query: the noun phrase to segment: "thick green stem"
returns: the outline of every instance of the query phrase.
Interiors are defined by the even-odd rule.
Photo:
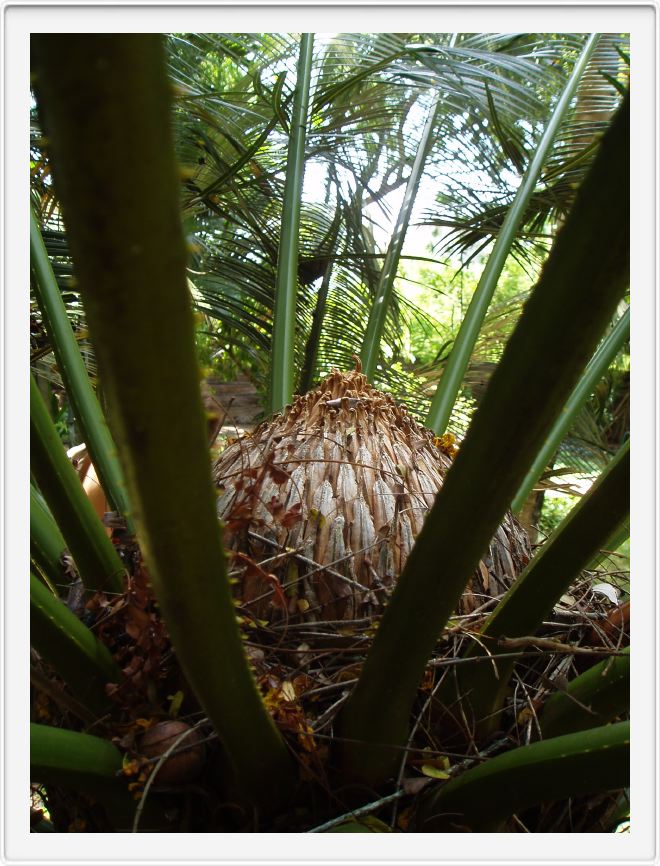
[[[171,639],[186,677],[219,734],[247,798],[271,806],[287,797],[293,771],[286,747],[263,704],[244,651],[229,584],[213,485],[194,341],[194,323],[186,277],[186,251],[179,211],[179,181],[170,126],[171,95],[160,37],[148,35],[57,35],[33,37],[37,93],[50,146],[55,183],[62,207],[86,313],[131,498],[140,544]]]
[[[122,591],[122,576],[125,570],[97,515],[89,501],[74,469],[67,457],[60,439],[33,377],[30,379],[30,427],[31,469],[74,559],[84,585],[88,590]]]
[[[296,310],[298,283],[297,275],[300,225],[301,200],[305,166],[305,145],[308,120],[312,66],[313,34],[305,33],[301,38],[296,87],[292,112],[278,262],[273,331],[270,406],[273,415],[292,401],[295,375],[295,355]]]
[[[587,400],[629,336],[630,330],[630,312],[628,308],[602,343],[587,367],[583,376],[567,402],[525,478],[512,504],[512,510],[517,513],[521,509],[527,498],[533,490],[543,471],[547,466]]]
[[[626,443],[588,493],[567,516],[546,544],[518,578],[487,620],[481,632],[482,642],[471,644],[468,656],[484,654],[483,645],[494,660],[493,664],[471,665],[470,670],[456,669],[455,679],[447,679],[447,688],[438,697],[438,701],[451,704],[460,694],[467,718],[474,721],[479,735],[487,734],[500,723],[497,711],[502,704],[514,665],[511,658],[498,659],[498,654],[508,652],[496,643],[503,636],[512,638],[534,634],[541,623],[583,568],[588,566],[597,552],[617,528],[628,519],[630,507],[630,466],[629,443]]]
[[[90,735],[73,732],[33,723],[30,727],[31,739],[31,763],[33,780],[40,782],[71,782],[84,788],[92,787],[98,779],[113,780],[122,767],[122,756],[119,750],[109,741]]]
[[[119,681],[119,671],[109,651],[79,619],[35,576],[31,574],[30,585],[30,643],[39,653],[60,675],[83,705],[100,714],[104,712],[110,703],[105,691],[105,683]]]
[[[340,733],[347,739],[341,757],[345,773],[372,784],[383,782],[397,767],[397,747],[405,744],[411,707],[427,661],[438,638],[527,471],[597,345],[629,282],[629,107],[627,98],[603,140],[598,154],[503,355],[465,439],[428,516],[387,607],[359,681],[339,718]]]
[[[427,157],[432,147],[432,137],[441,103],[437,101],[429,110],[410,175],[408,179],[404,196],[380,275],[373,305],[371,309],[361,352],[362,369],[365,375],[372,381],[376,369],[382,337],[384,331],[404,241]]]
[[[567,735],[520,747],[491,759],[450,781],[440,789],[422,796],[415,822],[415,829],[420,832],[450,832],[454,831],[491,832],[500,830],[503,821],[517,811],[539,804],[577,796],[621,789],[630,783],[630,726],[627,721],[616,724]]]
[[[330,261],[327,266],[319,290],[315,307],[309,336],[305,349],[303,367],[301,373],[299,390],[302,395],[310,390],[314,383],[318,354],[330,283],[334,263]]]
[[[31,558],[54,591],[59,595],[60,589],[70,583],[70,579],[67,575],[62,558],[66,551],[66,543],[56,523],[41,496],[31,483],[30,488],[30,552]]]
[[[88,376],[52,269],[34,213],[31,212],[30,237],[31,265],[35,276],[34,285],[35,294],[43,316],[61,376],[72,404],[76,421],[83,432],[85,442],[106,495],[117,511],[126,516],[129,512],[121,469],[114,444]]]
[[[589,569],[595,571],[602,567],[605,563],[614,561],[616,563],[618,557],[612,557],[612,553],[616,553],[623,543],[630,538],[630,520],[628,519],[617,529],[607,541],[603,548],[589,565]]]
[[[567,114],[581,78],[598,41],[598,35],[590,36],[548,124],[537,149],[526,170],[519,188],[503,223],[467,311],[432,401],[426,423],[438,436],[444,433],[448,423],[480,330],[514,240],[558,130]]]
[[[544,738],[553,737],[577,731],[589,729],[606,723],[628,711],[630,707],[630,647],[624,649],[621,656],[609,658],[595,665],[570,682],[564,690],[556,692],[545,704],[539,718],[539,724]]]
[[[88,794],[105,808],[116,832],[126,831],[130,829],[136,805],[128,789],[127,779],[121,777],[122,763],[122,754],[112,743],[99,737],[33,723],[30,726],[30,779],[35,783],[60,786]],[[149,829],[157,829],[159,819],[147,803]]]

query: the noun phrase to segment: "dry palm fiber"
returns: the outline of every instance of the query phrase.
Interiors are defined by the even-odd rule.
[[[401,752],[401,767],[395,793],[387,796],[372,814],[401,832],[406,829],[419,790],[438,781],[437,771],[452,778],[495,755],[539,738],[539,717],[547,700],[583,671],[629,646],[629,631],[623,607],[592,587],[600,580],[614,584],[627,577],[624,572],[585,572],[561,599],[536,634],[540,640],[522,639],[510,650],[518,657],[498,731],[491,742],[475,747],[469,719],[464,717],[464,740],[449,748],[445,731],[434,724],[435,696],[444,676],[450,676],[483,625],[488,610],[453,617],[441,635],[430,658],[413,713],[410,740]],[[313,779],[316,793],[273,825],[262,817],[259,831],[304,832],[351,810],[333,790],[328,774],[328,760],[336,716],[354,684],[373,635],[367,621],[336,626],[334,641],[328,638],[333,629],[329,624],[284,623],[255,628],[245,621],[246,648],[266,704],[300,764],[301,779]],[[138,751],[145,720],[162,721],[177,689],[176,659],[163,644],[158,611],[153,611],[160,635],[148,654],[156,668],[141,664],[128,689],[118,691],[113,712],[93,725],[96,732],[109,739],[121,738],[121,746],[134,761],[125,781],[142,789],[137,773],[155,767],[155,762]],[[187,814],[192,822],[186,832],[255,832],[254,818],[242,815],[218,788],[214,772],[218,738],[187,691],[185,709],[178,717],[205,732],[208,772],[192,786],[179,784],[182,798],[194,797],[195,809],[171,809],[171,831],[181,831],[180,815]],[[620,794],[609,792],[536,807],[509,820],[505,832],[607,832],[613,828],[610,816]],[[132,564],[138,589],[97,608],[95,628],[123,667],[143,655],[147,630],[138,633],[130,624],[139,622],[139,604],[149,606],[139,559]],[[83,723],[71,714],[64,686],[32,650],[33,710],[36,719],[77,731]],[[47,806],[61,832],[110,831],[82,794],[49,786]],[[147,802],[176,796],[176,786],[153,783]],[[190,755],[199,745],[183,741],[176,754]],[[144,700],[150,691],[153,702]]]
[[[334,371],[318,388],[298,398],[284,412],[228,446],[215,464],[214,476],[219,489],[218,515],[225,523],[225,546],[236,553],[237,595],[251,615],[267,620],[300,617],[309,621],[348,620],[377,615],[385,605],[450,465],[452,446],[416,422],[403,407],[371,386],[359,369],[346,374]],[[505,590],[530,560],[530,542],[520,524],[508,513],[464,592],[458,612],[468,614]],[[438,564],[438,579],[442,581],[442,565]]]

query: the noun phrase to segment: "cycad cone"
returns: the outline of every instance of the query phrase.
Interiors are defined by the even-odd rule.
[[[215,478],[219,488],[218,515],[225,523],[225,546],[238,553],[236,595],[254,616],[268,620],[298,617],[309,621],[352,620],[381,613],[452,461],[437,438],[386,395],[372,387],[358,370],[345,374],[335,371],[316,389],[299,398],[282,413],[226,448],[215,465]],[[509,512],[464,592],[458,613],[469,613],[506,589],[528,561],[531,549],[525,532]],[[438,581],[442,580],[442,562],[438,561]]]

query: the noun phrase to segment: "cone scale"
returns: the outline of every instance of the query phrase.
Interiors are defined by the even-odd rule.
[[[214,467],[219,494],[218,514],[225,524],[225,545],[236,553],[237,595],[252,614],[267,620],[296,617],[311,621],[350,620],[381,614],[451,463],[453,446],[416,422],[404,407],[370,385],[359,369],[346,374],[334,371],[318,388],[297,399],[280,414],[227,447]],[[530,558],[529,540],[514,516],[508,513],[460,601],[458,613],[469,613],[505,591]]]

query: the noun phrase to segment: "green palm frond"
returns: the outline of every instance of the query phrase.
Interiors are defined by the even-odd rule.
[[[452,135],[453,159],[465,166],[480,165],[479,173],[465,170],[444,184],[438,195],[436,207],[426,210],[420,221],[440,229],[437,251],[445,255],[470,254],[470,259],[486,248],[498,233],[515,192],[518,170],[502,143],[502,126],[512,148],[517,148],[517,152],[533,152],[538,131],[528,113],[522,125],[513,108],[513,120],[509,122],[507,105],[498,102],[488,86],[488,110],[470,115],[457,135]],[[621,90],[617,82],[624,86],[628,76],[626,62],[618,51],[629,44],[625,35],[603,34],[577,91],[572,112],[561,127],[539,183],[526,210],[522,230],[514,245],[514,253],[523,260],[538,259],[547,249],[549,234],[563,221],[573,202],[576,190],[592,162],[598,142],[621,99]],[[577,50],[580,44],[568,35],[563,57],[553,53],[559,46],[546,43],[541,55],[547,69],[558,73],[570,56],[567,47]]]
[[[328,290],[328,303],[346,327],[343,340],[323,339],[317,353],[319,372],[351,365],[377,285],[385,251],[373,242],[380,222],[386,233],[392,216],[386,196],[407,182],[429,94],[440,93],[439,123],[426,177],[435,183],[451,155],[445,143],[465,118],[496,111],[500,128],[512,140],[522,134],[514,130],[513,113],[523,111],[526,117],[542,118],[545,103],[540,94],[561,84],[561,76],[550,62],[580,40],[562,39],[551,58],[543,40],[475,37],[340,34],[315,40],[312,80],[312,114],[306,146],[306,161],[322,181],[323,199],[307,200],[303,208],[299,268],[299,336],[295,362],[301,370],[320,282],[327,265],[328,241],[333,218],[340,213]],[[297,34],[223,34],[188,37],[181,34],[170,38],[170,72],[180,86],[176,123],[179,156],[186,169],[184,205],[194,241],[201,248],[194,269],[195,296],[201,310],[217,319],[226,345],[246,340],[266,350],[270,343],[272,301],[286,157],[286,128],[291,109],[298,41]],[[377,378],[403,395],[410,394],[413,378],[391,373],[391,360],[401,355],[401,299],[395,295],[389,313]],[[528,134],[522,149],[534,144]],[[423,399],[420,387],[412,403]],[[202,63],[191,62],[201,51]],[[490,138],[493,154],[499,145]]]
[[[319,179],[323,197],[305,198],[300,239],[297,368],[301,372],[320,284],[332,245],[334,262],[328,288],[328,302],[345,326],[342,342],[322,338],[317,355],[318,375],[335,366],[350,368],[377,285],[385,249],[375,242],[373,232],[388,234],[392,214],[387,195],[405,185],[419,138],[425,101],[434,90],[441,94],[437,136],[427,162],[424,182],[447,188],[447,168],[457,162],[450,142],[463,141],[474,165],[477,157],[486,165],[484,177],[497,175],[502,165],[501,134],[527,152],[534,144],[534,128],[524,129],[515,117],[543,119],[548,95],[559,88],[564,77],[559,61],[579,49],[582,37],[569,34],[552,42],[532,35],[448,34],[344,34],[315,39],[312,79],[313,108],[305,157]],[[219,347],[244,351],[253,359],[248,372],[265,391],[273,316],[273,299],[286,161],[286,125],[292,108],[298,34],[176,34],[168,38],[169,70],[175,85],[174,127],[178,159],[183,167],[182,202],[193,253],[190,273],[196,305],[213,321]],[[380,384],[424,411],[424,387],[409,373],[391,363],[402,355],[401,331],[406,315],[419,315],[394,292],[376,376]],[[452,214],[461,208],[461,228],[475,242],[489,243],[508,203],[506,183],[496,195],[473,191],[455,186],[448,191]],[[61,226],[47,221],[45,240],[71,314],[80,312]],[[441,219],[417,207],[411,224]],[[496,114],[501,138],[488,123],[489,112]],[[460,248],[460,240],[448,236],[448,251]],[[516,249],[521,255],[527,250],[524,238]],[[35,124],[35,148],[40,146]],[[492,212],[482,213],[485,201]],[[525,230],[533,238],[529,220]]]

